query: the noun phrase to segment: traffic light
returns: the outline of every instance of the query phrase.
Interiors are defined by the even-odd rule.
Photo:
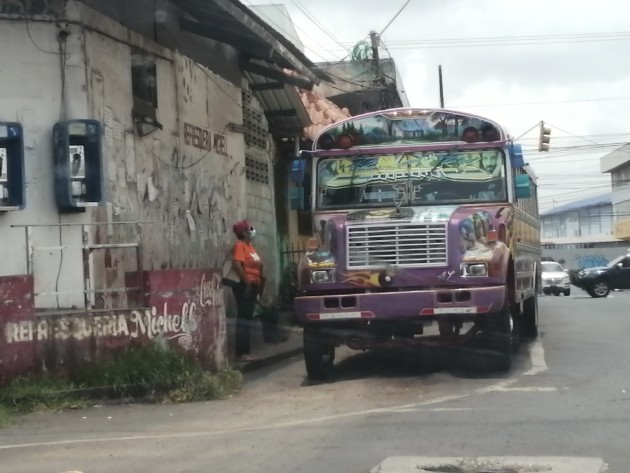
[[[551,128],[545,126],[543,121],[540,124],[540,131],[538,151],[541,152],[548,152],[550,147],[550,138]]]

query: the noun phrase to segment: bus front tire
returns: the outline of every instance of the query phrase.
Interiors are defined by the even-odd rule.
[[[335,353],[335,346],[330,335],[326,334],[325,331],[317,327],[305,327],[303,337],[304,357],[308,379],[321,381],[329,379],[332,375]]]

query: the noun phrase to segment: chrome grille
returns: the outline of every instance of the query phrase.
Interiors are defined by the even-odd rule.
[[[347,269],[367,269],[386,265],[405,266],[444,266],[447,262],[447,239],[446,222],[430,222],[426,223],[412,222],[394,223],[370,223],[352,224],[347,227]]]

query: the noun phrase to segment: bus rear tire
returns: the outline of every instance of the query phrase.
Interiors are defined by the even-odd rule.
[[[512,313],[510,305],[507,301],[504,307],[500,312],[488,316],[487,323],[487,343],[491,352],[491,357],[490,368],[497,371],[505,372],[510,370],[513,361],[514,355],[517,351],[519,346],[519,326]]]
[[[520,328],[522,337],[531,340],[538,338],[538,298],[537,293],[532,297],[526,299],[523,304],[523,312],[521,318],[521,324]]]
[[[317,327],[305,327],[303,337],[304,357],[307,374],[310,380],[324,381],[331,377],[333,369],[335,353],[335,346],[330,335],[326,334],[325,331]]]

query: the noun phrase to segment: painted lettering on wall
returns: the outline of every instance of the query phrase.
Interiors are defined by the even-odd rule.
[[[220,155],[227,156],[227,138],[224,134],[208,130],[188,123],[184,123],[184,144],[206,151],[213,151]]]
[[[219,274],[215,273],[210,281],[203,276],[199,285],[197,297],[184,303],[178,311],[169,309],[169,302],[165,301],[162,306],[143,310],[133,310],[129,312],[87,316],[72,316],[31,321],[10,322],[5,325],[5,339],[8,344],[26,342],[52,340],[83,340],[88,338],[121,337],[136,339],[142,337],[151,340],[161,338],[175,341],[185,348],[190,349],[194,344],[193,336],[198,331],[205,307],[221,307],[223,303],[222,287]]]

